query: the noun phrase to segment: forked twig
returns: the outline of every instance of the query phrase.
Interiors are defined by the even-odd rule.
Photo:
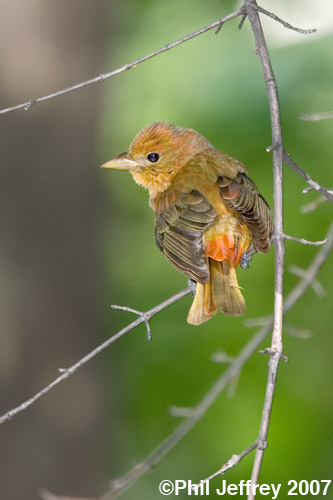
[[[313,179],[305,172],[293,161],[288,153],[283,149],[283,159],[284,163],[288,165],[314,189],[320,192],[326,198],[333,203],[333,191],[321,186],[318,182]]]
[[[13,418],[17,414],[25,410],[37,401],[41,397],[47,393],[57,385],[66,379],[98,354],[132,330],[142,323],[146,323],[146,327],[149,319],[167,307],[176,302],[185,296],[191,293],[191,288],[187,286],[187,288],[178,293],[144,313],[139,313],[135,311],[140,317],[118,332],[73,365],[66,369],[61,369],[62,374],[33,396],[18,406],[8,411],[0,417],[0,424],[1,424]]]

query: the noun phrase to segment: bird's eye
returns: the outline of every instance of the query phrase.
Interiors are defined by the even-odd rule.
[[[160,158],[160,155],[158,153],[154,152],[150,153],[147,156],[148,161],[152,163],[156,163]]]

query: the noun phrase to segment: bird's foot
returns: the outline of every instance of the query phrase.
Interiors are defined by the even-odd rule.
[[[196,293],[196,282],[195,282],[190,279],[188,281],[188,285],[191,289],[191,292],[194,297]]]
[[[256,252],[257,251],[253,248],[252,248],[250,249],[249,249],[245,252],[242,255],[240,261],[240,267],[243,269],[245,269],[249,268],[249,263],[250,263],[252,259],[252,254],[253,256]]]

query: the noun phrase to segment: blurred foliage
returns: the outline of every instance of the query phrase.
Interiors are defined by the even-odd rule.
[[[239,32],[236,20],[226,24],[216,37],[212,31],[120,75],[106,84],[98,152],[99,163],[125,150],[137,132],[151,121],[164,120],[198,130],[218,148],[244,162],[261,192],[272,206],[272,157],[264,151],[271,143],[269,110],[259,60],[253,51],[254,43],[248,23]],[[105,369],[107,398],[112,385],[112,406],[109,410],[110,454],[118,460],[106,466],[106,477],[118,477],[153,450],[180,421],[167,413],[168,405],[192,406],[197,403],[224,368],[209,361],[211,354],[220,348],[235,356],[255,330],[244,327],[244,318],[229,318],[219,313],[209,322],[199,327],[187,326],[186,317],[191,298],[186,298],[152,319],[153,342],[147,343],[143,325],[113,346]],[[321,301],[310,288],[287,316],[288,323],[313,332],[307,340],[285,335],[284,349],[291,362],[281,365],[269,436],[269,448],[266,453],[260,483],[286,483],[291,479],[329,479],[333,454],[332,414],[333,400],[331,389],[333,344],[331,308],[333,293],[331,256],[318,276],[329,297]],[[105,335],[114,332],[134,318],[127,313],[109,310],[109,303],[126,305],[145,311],[186,286],[186,279],[168,264],[155,246],[152,214],[146,192],[135,184],[128,173],[103,171],[100,176],[105,197],[104,218],[101,222],[99,238],[106,270],[102,301]],[[172,452],[134,487],[136,499],[157,498],[160,479],[190,479],[196,481],[218,469],[233,453],[241,451],[257,438],[267,376],[267,358],[255,353],[242,371],[236,393],[231,399],[224,392],[208,413]],[[279,89],[284,139],[287,150],[301,167],[326,187],[332,186],[332,120],[311,123],[298,120],[298,112],[326,111],[332,109],[333,56],[332,38],[306,37],[299,44],[270,51]],[[223,16],[235,8],[234,2],[188,0],[161,2],[130,0],[117,4],[116,17],[110,20],[110,67],[118,67]],[[309,239],[323,239],[332,219],[332,207],[326,202],[310,214],[300,214],[300,207],[319,196],[315,193],[301,194],[305,184],[290,168],[285,167],[284,193],[285,229],[288,234]],[[247,303],[247,317],[270,315],[273,308],[274,252],[255,256],[249,270],[237,272]],[[306,269],[319,249],[287,241],[285,288],[286,295],[299,280],[287,271],[292,264]],[[253,459],[253,454],[225,476],[229,483],[249,478]],[[122,497],[132,499],[134,489]],[[326,498],[333,498],[333,488]],[[212,486],[221,484],[218,478]]]

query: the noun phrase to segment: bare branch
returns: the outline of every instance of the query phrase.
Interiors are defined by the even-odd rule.
[[[302,329],[291,324],[287,322],[284,322],[284,330],[289,334],[294,337],[303,339],[307,339],[311,337],[312,336],[312,332],[311,331],[306,329]]]
[[[318,191],[326,197],[329,201],[333,203],[333,192],[330,190],[325,188],[318,183],[313,179],[306,173],[291,159],[289,154],[284,150],[283,153],[283,161],[288,165],[301,177],[314,189]]]
[[[39,491],[39,496],[44,500],[94,500],[92,499],[80,497],[76,497],[62,496],[61,497],[54,494],[48,491],[48,490],[43,489]]]
[[[310,241],[303,238],[299,238],[292,236],[284,234],[284,239],[287,240],[295,241],[305,245],[319,246],[323,245],[327,243],[327,239],[322,240],[318,241]]]
[[[212,474],[202,481],[209,481],[219,475],[223,474],[228,470],[234,467],[239,464],[240,461],[247,455],[255,449],[257,448],[258,442],[256,441],[244,450],[241,453],[232,455],[232,456],[219,470]]]
[[[313,279],[311,283],[311,285],[313,289],[319,298],[324,298],[327,296],[326,292],[322,286],[317,279]],[[305,277],[308,271],[306,271],[294,265],[289,267],[289,272],[299,277]]]
[[[271,316],[267,316],[265,317],[249,318],[244,320],[244,325],[247,327],[253,327],[264,326],[268,324],[271,324],[272,318]]]
[[[4,114],[10,112],[21,109],[28,110],[37,104],[77,90],[92,84],[98,83],[115,76],[121,73],[136,67],[140,64],[150,59],[198,36],[206,32],[215,28],[221,28],[224,23],[234,18],[244,14],[244,10],[242,6],[240,9],[210,24],[173,42],[169,43],[157,50],[117,69],[108,73],[103,74],[85,81],[66,88],[36,99],[31,99],[27,102],[0,110],[0,114]]]
[[[276,21],[282,24],[285,28],[298,32],[298,33],[308,35],[306,34],[311,34],[317,31],[317,29],[316,28],[310,29],[304,29],[296,27],[293,26],[280,18],[273,13],[269,11],[268,11],[261,7],[255,4],[254,3],[253,8],[254,8],[261,13],[262,13]]]
[[[122,310],[133,313],[137,315],[142,318],[146,325],[147,333],[147,337],[148,341],[151,341],[152,337],[152,335],[150,325],[150,320],[151,316],[146,312],[139,311],[131,308],[127,306],[114,305],[110,305],[112,309]]]
[[[315,278],[320,268],[323,264],[327,258],[333,247],[333,225],[332,223],[326,236],[328,243],[322,247],[321,251],[317,254],[311,265],[304,274],[301,282],[304,286],[306,288],[311,285]],[[284,308],[284,312],[288,311],[291,307],[300,297],[303,292],[299,287],[295,287],[295,288],[285,300]]]
[[[329,111],[331,112],[315,113],[310,114],[302,113],[301,113],[298,115],[299,119],[307,121],[319,121],[327,119],[332,119],[333,117],[333,111]]]
[[[245,0],[244,5],[251,25],[255,40],[255,52],[259,55],[267,91],[270,110],[272,135],[273,157],[274,197],[275,229],[275,276],[274,299],[274,316],[271,352],[265,398],[258,438],[258,444],[255,456],[251,479],[252,484],[257,484],[261,468],[267,437],[279,363],[283,354],[282,337],[283,313],[283,292],[284,258],[285,251],[283,221],[283,194],[282,175],[283,147],[280,112],[277,86],[258,12],[256,0]],[[251,492],[248,498],[251,500],[255,499],[255,493]]]
[[[320,195],[317,199],[305,205],[304,205],[300,208],[300,212],[303,213],[308,213],[315,210],[318,206],[322,205],[325,202],[329,200],[322,195]],[[303,190],[303,194],[305,191],[306,190]]]
[[[57,385],[66,379],[102,351],[132,330],[142,323],[146,323],[152,317],[167,307],[176,302],[185,296],[191,293],[191,288],[187,286],[187,288],[178,293],[151,309],[145,313],[138,313],[140,314],[138,319],[128,325],[92,351],[69,368],[68,368],[57,378],[32,397],[6,413],[0,417],[0,424],[1,424],[9,420],[17,414],[25,410],[38,400],[41,397],[47,393]]]

